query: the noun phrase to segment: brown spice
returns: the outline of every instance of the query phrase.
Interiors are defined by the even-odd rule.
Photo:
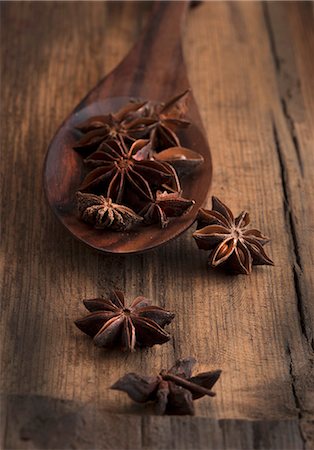
[[[124,294],[120,291],[112,291],[109,299],[104,299],[100,298],[85,300],[83,305],[92,313],[87,316],[75,322],[76,326],[82,331],[92,337],[95,344],[106,349],[117,347],[124,351],[134,351],[136,347],[150,347],[156,344],[162,344],[170,340],[170,336],[164,329],[165,325],[169,324],[173,319],[175,315],[161,307],[155,306],[146,298],[141,296],[134,299],[130,306],[125,306]]]
[[[194,201],[183,198],[179,192],[170,193],[166,191],[162,192],[161,191],[157,191],[155,199],[150,199],[140,213],[144,220],[144,222],[148,224],[153,223],[158,223],[163,228],[167,225],[169,221],[168,217],[177,217],[181,216],[185,214],[192,208],[195,203]]]
[[[85,159],[85,163],[95,168],[87,174],[79,189],[83,191],[102,193],[107,197],[111,198],[117,203],[127,203],[134,204],[138,203],[137,198],[152,198],[154,188],[161,187],[165,183],[176,183],[175,189],[180,189],[176,176],[168,163],[159,161],[138,159],[136,154],[144,149],[148,141],[143,140],[134,142],[130,149],[128,149],[124,140],[112,141],[102,144],[98,150]],[[135,198],[130,197],[133,192]]]
[[[178,129],[186,127],[190,124],[185,118],[189,93],[189,89],[165,103],[149,101],[138,101],[130,102],[115,113],[91,117],[76,127],[84,134],[74,148],[85,156],[84,163],[88,171],[79,188],[80,193],[77,197],[77,204],[81,219],[97,228],[109,228],[120,231],[131,229],[139,223],[146,224],[158,223],[162,227],[168,226],[169,217],[177,217],[187,212],[194,204],[193,200],[183,198],[179,177],[188,174],[203,162],[203,157],[195,151],[182,147],[176,133]]]
[[[198,229],[194,232],[193,236],[199,248],[210,251],[208,264],[212,267],[217,267],[222,266],[236,273],[248,274],[251,273],[253,265],[273,265],[272,261],[266,254],[263,248],[264,245],[269,242],[269,238],[265,236],[257,229],[246,229],[250,221],[249,214],[245,211],[241,212],[235,219],[230,209],[217,198],[212,196],[212,210],[200,209],[198,216]]]
[[[122,231],[131,229],[142,222],[143,218],[137,214],[130,208],[120,204],[113,203],[112,199],[87,193],[77,192],[76,195],[76,202],[79,214],[82,219],[83,220],[88,223],[99,229],[110,228],[113,230]]]
[[[194,406],[193,401],[206,395],[212,397],[216,394],[210,390],[220,377],[221,370],[206,372],[192,376],[192,369],[196,362],[194,358],[187,358],[178,360],[172,368],[168,370],[161,370],[158,376],[149,377],[131,373],[126,374],[110,388],[126,392],[134,401],[141,403],[145,403],[150,401],[155,402],[155,406],[157,414],[180,414],[178,415],[194,414]]]

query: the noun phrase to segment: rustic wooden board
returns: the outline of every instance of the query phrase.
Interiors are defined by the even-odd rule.
[[[6,411],[5,444],[7,449],[33,448],[46,449],[62,449],[77,448],[82,449],[101,448],[110,450],[143,449],[164,450],[169,448],[181,450],[206,449],[215,450],[223,448],[230,449],[257,449],[292,450],[303,447],[303,442],[297,419],[256,421],[233,419],[222,419],[216,420],[203,417],[161,417],[148,415],[114,414],[102,409],[97,409],[94,404],[82,404],[72,401],[67,401],[37,396],[6,396]]]
[[[2,203],[2,313],[1,317],[2,361],[1,392],[9,396],[2,406],[4,448],[133,448],[311,448],[313,441],[314,390],[313,385],[313,255],[311,237],[313,231],[314,67],[314,41],[313,10],[311,2],[268,3],[246,2],[205,2],[189,13],[183,41],[190,80],[207,131],[213,158],[214,174],[212,192],[230,205],[235,212],[245,209],[250,211],[253,225],[272,237],[268,252],[277,265],[256,269],[252,276],[231,277],[206,270],[206,253],[198,251],[189,232],[167,246],[144,255],[122,257],[96,254],[66,234],[48,209],[43,194],[41,172],[47,146],[55,130],[87,91],[122,59],[141,32],[151,5],[147,3],[91,2],[1,2],[2,77],[1,81]],[[74,328],[73,320],[83,314],[81,299],[106,293],[112,287],[121,287],[130,299],[140,293],[175,311],[177,316],[170,328],[174,338],[168,345],[129,355],[105,354]],[[194,418],[158,417],[148,415],[149,409],[132,404],[124,394],[107,390],[108,386],[126,371],[151,372],[171,365],[174,359],[189,355],[197,357],[199,370],[222,368],[224,373],[215,388],[217,398],[198,400]],[[75,425],[85,423],[82,433],[72,434],[72,428],[61,426],[67,413]],[[47,434],[37,431],[41,420],[46,424]]]

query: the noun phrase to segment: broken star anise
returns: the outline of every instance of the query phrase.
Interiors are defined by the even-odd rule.
[[[148,144],[148,140],[136,140],[129,150],[122,138],[120,142],[116,141],[105,142],[96,151],[86,158],[84,162],[89,166],[94,167],[92,171],[87,174],[80,187],[81,191],[101,193],[110,198],[117,203],[121,203],[126,201],[126,196],[135,194],[136,196],[152,198],[152,189],[162,188],[163,185],[172,186],[174,190],[180,190],[179,181],[175,171],[170,164],[161,161],[149,160],[138,158],[138,154]]]
[[[77,208],[80,216],[83,220],[98,229],[110,228],[119,231],[129,230],[143,221],[143,218],[137,214],[129,207],[119,204],[113,203],[111,198],[105,198],[105,197],[87,193],[77,192],[76,197]]]
[[[163,414],[194,415],[194,406],[193,401],[206,395],[211,396],[216,395],[210,390],[220,377],[221,370],[212,371],[198,374],[192,377],[192,369],[196,362],[194,358],[187,358],[178,360],[170,370],[163,370],[156,376],[152,377],[144,376],[133,373],[129,373],[125,375],[114,384],[111,389],[123,391],[127,393],[133,401],[144,403],[151,401],[155,402],[156,410],[157,414]]]
[[[193,234],[195,241],[200,249],[211,250],[209,257],[209,265],[212,267],[222,266],[236,273],[249,274],[252,270],[252,265],[273,265],[272,261],[266,254],[263,247],[270,240],[256,229],[246,229],[250,221],[249,215],[246,211],[242,211],[238,217],[234,218],[231,210],[216,197],[212,197],[212,210],[200,209],[198,217],[198,228]]]
[[[183,198],[179,192],[170,192],[164,191],[165,192],[157,191],[156,194],[156,198],[150,199],[142,210],[141,210],[140,214],[144,219],[145,224],[159,223],[162,228],[166,227],[169,221],[167,217],[178,217],[183,215],[187,213],[192,207],[196,203],[192,200]]]
[[[134,299],[130,306],[125,306],[124,296],[122,292],[117,290],[112,292],[109,299],[95,298],[97,299],[84,300],[84,305],[92,313],[87,316],[74,322],[79,329],[93,338],[94,343],[98,346],[106,348],[119,347],[124,351],[133,351],[136,346],[141,347],[150,347],[156,344],[162,344],[166,342],[170,339],[170,335],[164,330],[164,326],[170,323],[174,319],[174,314],[160,307],[151,305],[150,301],[144,297],[140,296]]]

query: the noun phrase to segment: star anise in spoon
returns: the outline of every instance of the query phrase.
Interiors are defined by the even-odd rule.
[[[167,226],[169,221],[168,217],[177,217],[181,216],[189,211],[195,203],[193,200],[186,199],[182,197],[180,192],[170,192],[164,191],[165,192],[157,191],[156,193],[156,197],[148,200],[144,208],[140,211],[140,215],[144,218],[144,222],[147,224],[158,223],[163,228]]]
[[[194,415],[194,406],[193,401],[204,396],[215,396],[211,389],[220,377],[221,370],[206,372],[192,376],[192,369],[196,362],[194,358],[187,358],[178,360],[170,370],[162,370],[157,376],[151,377],[130,373],[126,374],[113,385],[111,389],[123,391],[127,393],[132,400],[141,403],[145,403],[150,401],[155,402],[156,412],[160,414]]]
[[[133,143],[130,149],[128,149],[123,139],[119,141],[112,141],[101,144],[98,150],[93,153],[85,159],[85,163],[90,166],[95,167],[92,171],[88,173],[80,187],[81,191],[101,193],[110,198],[117,203],[121,203],[125,202],[127,195],[135,194],[137,196],[151,198],[153,197],[152,190],[161,188],[165,185],[176,190],[180,190],[179,181],[174,169],[168,163],[159,161],[142,159],[137,157],[138,153],[142,151],[144,146],[148,145],[148,140],[138,140]]]
[[[136,127],[135,125],[131,127],[130,121],[133,117],[132,114],[143,107],[146,102],[130,102],[124,106],[117,112],[104,115],[100,115],[91,117],[76,126],[75,128],[84,134],[79,141],[75,144],[74,149],[87,156],[91,152],[96,150],[102,142],[117,140],[123,138],[132,142],[143,133],[146,134],[146,129],[141,123]]]
[[[137,130],[137,137],[150,137],[153,149],[157,151],[171,147],[180,146],[180,142],[176,133],[177,129],[189,126],[190,122],[184,118],[188,109],[187,106],[190,90],[186,90],[168,101],[167,103],[159,102],[147,101],[139,108],[130,113],[128,119],[124,121],[123,125],[128,130],[128,134],[134,135],[134,130]],[[138,135],[141,130],[141,136]]]
[[[164,330],[164,326],[170,323],[173,319],[175,315],[161,307],[151,305],[150,301],[144,297],[140,296],[134,299],[130,306],[126,306],[123,292],[115,290],[111,294],[109,299],[95,298],[97,299],[84,300],[84,305],[92,313],[84,318],[80,319],[75,322],[76,326],[82,331],[92,337],[95,344],[101,347],[107,348],[117,347],[124,351],[133,351],[137,347],[150,347],[156,344],[162,344],[166,342],[170,339],[170,335]]]
[[[200,209],[198,217],[198,229],[194,232],[193,236],[199,248],[211,251],[209,257],[209,265],[214,268],[221,266],[231,270],[236,273],[247,274],[251,273],[253,265],[273,265],[272,261],[266,254],[263,247],[270,239],[256,229],[246,229],[250,221],[249,214],[245,211],[241,212],[235,219],[230,209],[217,198],[212,196],[212,210]]]
[[[199,167],[204,161],[203,156],[199,153],[183,147],[171,147],[157,153],[153,156],[155,160],[159,161],[163,161],[167,162],[172,165],[180,177],[189,174]]]
[[[76,197],[77,208],[81,218],[86,222],[93,225],[94,227],[99,229],[110,228],[119,231],[129,230],[143,221],[143,218],[137,214],[129,207],[119,204],[113,203],[112,199],[88,193],[77,192]]]
[[[187,90],[168,101],[166,104],[158,104],[151,109],[149,117],[155,121],[149,126],[150,130],[150,137],[154,151],[160,151],[167,148],[180,146],[180,141],[176,133],[177,129],[181,128],[185,128],[189,126],[190,122],[184,118],[187,111],[187,101],[190,90]]]

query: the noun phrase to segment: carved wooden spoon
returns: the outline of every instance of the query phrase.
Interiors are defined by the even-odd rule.
[[[183,58],[181,39],[181,28],[189,2],[161,2],[154,3],[150,21],[143,35],[123,61],[84,98],[60,127],[49,146],[44,169],[44,187],[49,204],[56,215],[65,227],[77,238],[93,248],[104,252],[126,254],[143,252],[161,245],[176,237],[186,230],[194,221],[198,210],[204,201],[211,183],[212,173],[211,158],[206,136],[194,98],[190,98],[188,118],[192,123],[180,136],[184,146],[201,153],[205,160],[200,168],[182,180],[183,196],[195,200],[195,204],[191,211],[184,216],[170,220],[168,227],[162,230],[158,225],[145,226],[136,231],[119,232],[107,230],[97,230],[81,221],[77,216],[75,205],[75,194],[81,183],[83,176],[83,166],[82,157],[72,148],[78,138],[74,126],[91,116],[117,111],[123,105],[133,98],[139,98],[160,101],[165,101],[189,88],[186,69]]]

